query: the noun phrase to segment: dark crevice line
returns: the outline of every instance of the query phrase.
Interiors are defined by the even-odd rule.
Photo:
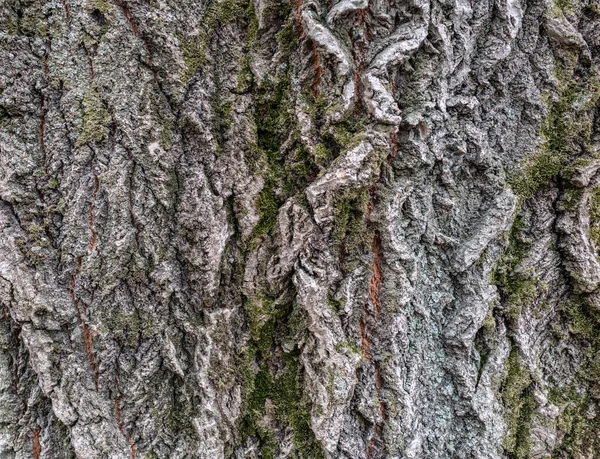
[[[133,208],[133,185],[136,166],[135,160],[133,163],[132,170],[129,177],[129,206],[128,210],[131,224],[134,229],[136,248],[140,249],[139,248],[139,232],[137,227],[134,213]]]
[[[89,227],[91,234],[88,250],[91,254],[95,247],[97,239],[97,233],[94,228],[94,209],[96,201],[97,194],[99,189],[99,180],[97,176],[94,176],[94,181],[95,183],[91,201],[89,205]]]
[[[372,459],[374,448],[378,440],[381,440],[383,425],[387,416],[385,406],[380,395],[384,385],[383,377],[379,364],[371,355],[371,347],[373,342],[369,336],[375,332],[382,311],[381,306],[382,270],[383,251],[381,235],[378,229],[374,229],[371,249],[373,260],[369,285],[369,299],[363,309],[363,316],[360,320],[361,352],[364,358],[373,368],[375,376],[375,384],[376,392],[379,402],[380,421],[375,423],[374,432],[369,441],[365,455],[367,459]],[[395,131],[390,138],[391,148],[386,160],[380,167],[378,180],[368,190],[369,199],[365,216],[368,224],[373,225],[371,214],[376,205],[376,185],[382,181],[384,168],[392,162],[398,152],[398,135]],[[372,313],[369,307],[369,302],[372,307]]]
[[[82,335],[82,339],[86,352],[89,361],[94,374],[95,389],[98,390],[99,384],[99,377],[98,366],[93,353],[93,338],[88,324],[85,317],[88,313],[88,306],[76,296],[75,292],[76,282],[81,270],[82,258],[80,255],[77,260],[76,272],[71,276],[71,285],[69,291],[69,293],[76,309],[77,318],[77,322],[81,329]],[[82,308],[79,307],[81,303]]]
[[[115,400],[115,416],[117,425],[120,432],[125,438],[129,446],[131,454],[131,459],[136,459],[137,451],[137,447],[130,434],[126,434],[125,431],[121,413],[121,393],[117,377],[115,375],[115,385],[118,394]]]
[[[38,426],[36,430],[34,431],[32,439],[32,455],[34,459],[40,459],[42,451],[42,447],[40,441],[41,428]]]
[[[40,126],[39,130],[40,134],[40,147],[42,154],[42,162],[45,170],[46,168],[46,162],[47,158],[45,142],[45,131],[46,115],[47,111],[45,103],[45,99],[43,93],[41,93],[41,105]]]
[[[63,5],[67,21],[71,20],[70,19],[70,11],[66,0],[61,0],[62,5]]]
[[[116,3],[122,10],[126,19],[130,25],[131,27],[132,32],[135,37],[138,37],[138,31],[136,26],[133,20],[129,9],[124,3],[120,2]]]
[[[319,96],[319,90],[323,73],[322,66],[321,68],[318,52],[314,40],[312,44],[313,67],[315,74],[315,78],[313,83],[311,87],[313,96],[316,100]]]

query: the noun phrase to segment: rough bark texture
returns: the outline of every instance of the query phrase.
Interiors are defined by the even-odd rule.
[[[600,456],[600,148],[598,111],[600,94],[600,4],[595,0],[321,0],[147,0],[2,0],[0,12],[0,458],[54,458],[595,458]]]

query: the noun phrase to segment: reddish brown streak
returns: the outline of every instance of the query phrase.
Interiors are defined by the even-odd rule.
[[[370,354],[370,347],[372,343],[368,337],[369,333],[376,327],[381,311],[381,300],[380,300],[382,280],[382,270],[381,266],[383,255],[381,236],[378,230],[374,230],[371,250],[373,254],[373,258],[372,273],[369,284],[369,301],[373,308],[374,312],[370,314],[368,304],[364,308],[363,316],[360,320],[361,348],[363,356],[373,367],[375,375],[375,381],[376,391],[379,393],[383,387],[383,377],[377,361],[373,360]],[[367,446],[366,455],[366,459],[371,459],[375,443],[381,435],[382,428],[382,424],[386,417],[385,405],[380,400],[379,407],[381,421],[375,424],[375,431]],[[372,211],[376,203],[376,189],[374,184],[368,191],[369,199],[365,217],[368,221]],[[389,163],[395,152],[396,137],[392,137],[392,150],[388,156]],[[371,328],[367,328],[364,320],[369,317],[372,317]],[[380,169],[380,179],[382,172]]]
[[[122,9],[126,18],[130,25],[133,33],[135,37],[138,37],[138,33],[137,28],[132,18],[129,10],[124,4],[120,3],[119,4],[119,5]]]
[[[123,433],[123,425],[121,419],[120,397],[121,396],[117,396],[116,400],[115,401],[116,419],[118,427],[120,432]]]
[[[135,37],[139,37],[138,29],[131,15],[131,13],[127,6],[120,2],[119,1],[118,5],[123,11],[124,15],[126,19],[130,25],[132,32]],[[152,67],[152,59],[150,47],[147,41],[143,39],[143,44],[147,51],[149,56],[148,62],[148,66]],[[156,71],[153,70],[153,76],[155,81],[159,81],[157,79]]]
[[[97,234],[94,229],[94,217],[93,213],[96,200],[96,196],[99,189],[99,182],[98,177],[95,177],[95,187],[93,192],[92,201],[89,206],[89,227],[92,234],[89,245],[89,252],[92,252],[96,243],[97,238]]]
[[[89,326],[87,323],[83,323],[82,329],[82,333],[84,344],[86,349],[86,353],[90,362],[92,369],[94,372],[94,377],[96,390],[98,390],[98,381],[99,377],[97,364],[94,357],[93,350],[92,334],[91,334]]]
[[[373,316],[373,327],[376,327],[381,310],[380,300],[381,282],[382,277],[381,272],[382,246],[379,232],[375,231],[372,244],[372,250],[374,257],[373,261],[372,274],[369,285],[369,299],[373,307],[375,312]],[[370,352],[370,347],[372,343],[367,336],[370,331],[366,326],[363,318],[361,318],[359,323],[360,327],[361,341],[361,351],[365,360],[372,364],[374,369],[376,390],[379,392],[383,386],[383,379],[378,363],[372,359]],[[376,440],[380,435],[381,431],[381,423],[375,424],[375,432],[369,442],[366,452],[367,459],[371,458],[372,451]],[[369,193],[370,197],[368,209],[369,215],[374,203],[374,188]],[[386,418],[384,405],[380,401],[380,412],[382,420]],[[365,307],[365,314],[368,314],[368,309]]]
[[[135,162],[131,174],[129,178],[129,212],[131,225],[133,226],[135,231],[135,235],[136,247],[139,247],[139,236],[136,225],[135,221],[135,217],[133,211],[133,180],[135,172]]]
[[[121,416],[121,410],[120,403],[121,399],[118,395],[115,401],[116,419],[118,427],[120,432],[125,436],[124,429]],[[136,446],[131,437],[132,436],[127,434],[126,439],[130,447],[131,453],[131,458],[134,459],[136,458],[137,450]],[[115,377],[115,384],[118,390],[118,381]]]
[[[62,2],[65,12],[67,20],[71,19],[70,18],[70,13],[68,5],[66,1],[67,0],[62,0]]]
[[[88,250],[91,252],[93,249],[95,245],[97,237],[97,235],[93,228],[94,223],[93,210],[93,205],[94,204],[90,203],[89,208],[89,227],[92,234],[91,236]]]
[[[377,389],[381,389],[383,384],[382,377],[380,370],[378,366],[375,366],[376,385]]]
[[[136,459],[136,446],[133,442],[131,438],[131,436],[126,436],[127,440],[130,446],[131,452],[131,457],[132,459]]]
[[[373,273],[370,281],[369,294],[370,299],[375,309],[375,320],[377,320],[380,313],[380,300],[381,278],[381,260],[382,256],[381,239],[379,233],[375,232],[372,245],[372,251],[374,256],[373,267]]]
[[[366,451],[366,458],[369,459],[371,458],[371,452],[374,445],[375,439],[377,437],[373,436],[370,440]]]
[[[33,435],[32,442],[32,454],[34,459],[40,459],[41,454],[42,450],[40,439],[41,428],[39,426],[34,433]]]
[[[387,164],[391,164],[392,160],[396,157],[398,150],[399,146],[398,145],[398,136],[397,132],[392,133],[391,142],[391,148],[392,146],[390,153],[386,158],[386,160]]]
[[[42,154],[43,161],[44,167],[46,164],[46,152],[44,136],[45,136],[45,118],[46,114],[45,101],[43,95],[41,97],[41,107],[40,130],[40,146]]]
[[[367,12],[367,8],[364,8],[360,10],[359,9],[356,20],[358,26],[363,26],[365,22],[365,17]]]
[[[87,314],[88,306],[77,298],[75,292],[76,281],[80,271],[82,262],[82,257],[80,256],[77,260],[77,265],[75,274],[71,278],[71,285],[69,291],[71,297],[76,308],[77,317],[77,321],[82,330],[82,338],[86,351],[87,356],[93,370],[96,390],[98,390],[98,379],[99,381],[98,367],[93,354],[92,339],[92,335],[90,331],[89,325],[85,322],[83,314]],[[80,303],[83,305],[81,310],[79,306]]]
[[[304,34],[302,17],[301,8],[302,4],[302,0],[295,0],[296,13],[298,24],[298,28],[299,38],[303,38]]]
[[[361,108],[361,90],[362,86],[360,81],[364,68],[364,64],[365,48],[362,43],[358,43],[358,58],[353,49],[352,53],[353,59],[356,70],[353,79],[355,90],[355,101],[356,99],[355,111],[359,112]]]
[[[93,80],[94,76],[94,72],[93,63],[89,55],[88,56],[88,63],[90,74],[90,76]]]
[[[319,95],[319,89],[321,82],[323,71],[320,65],[319,56],[315,43],[313,41],[312,48],[313,62],[313,66],[315,73],[315,79],[311,87],[313,96],[316,99]]]

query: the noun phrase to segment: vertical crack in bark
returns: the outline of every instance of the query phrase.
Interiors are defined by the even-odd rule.
[[[144,39],[139,36],[139,32],[128,7],[121,2],[119,2],[118,5],[123,11],[125,17],[131,27],[132,32],[135,37],[141,39],[144,47],[148,54],[148,60],[147,64],[150,68],[153,74],[153,77],[156,82],[158,82],[156,70],[153,67],[153,63],[151,49],[147,40]]]
[[[319,96],[319,88],[321,83],[321,79],[323,74],[323,71],[320,65],[319,56],[316,46],[315,42],[313,40],[312,44],[312,48],[313,66],[315,74],[315,78],[313,83],[311,87],[313,96],[316,100]]]
[[[361,352],[364,359],[372,365],[375,376],[376,393],[379,400],[379,409],[380,421],[375,423],[374,432],[369,441],[366,452],[366,458],[370,459],[373,454],[373,449],[377,441],[381,439],[383,424],[386,418],[386,411],[384,403],[381,397],[381,391],[383,387],[383,378],[379,364],[372,356],[370,350],[373,342],[368,336],[375,333],[381,312],[381,301],[382,273],[383,247],[379,229],[374,229],[371,247],[373,258],[368,296],[373,312],[370,310],[368,302],[363,309],[363,316],[360,320]],[[385,165],[382,164],[379,171],[379,176],[375,184],[370,187],[368,191],[369,198],[365,217],[368,223],[373,224],[370,217],[372,212],[376,205],[376,185],[381,182]],[[390,140],[391,148],[390,152],[387,156],[385,163],[390,164],[397,152],[398,146],[398,136],[396,130],[392,135]],[[368,324],[369,320],[373,324],[370,328]]]
[[[61,0],[61,2],[63,6],[65,13],[65,15],[68,22],[70,19],[70,13],[69,8],[67,2],[67,0]]]
[[[362,87],[361,78],[364,71],[365,65],[366,50],[369,43],[369,34],[365,19],[369,8],[359,9],[354,22],[355,28],[348,31],[348,34],[352,43],[351,53],[353,62],[353,66],[355,70],[353,77],[355,104],[355,112],[358,113],[362,107]],[[357,38],[354,37],[357,33]]]
[[[138,37],[138,31],[136,26],[133,20],[129,9],[124,3],[120,2],[116,4],[122,9],[122,10],[126,19],[130,25],[131,27],[132,32],[135,37]]]
[[[126,19],[130,25],[133,35],[141,40],[143,45],[146,50],[148,54],[148,62],[143,64],[148,66],[152,71],[154,80],[158,83],[157,73],[153,66],[153,62],[151,49],[149,44],[147,40],[139,36],[139,32],[132,15],[130,9],[123,3],[118,1],[117,5],[121,8]]]
[[[21,361],[15,356],[13,359],[12,371],[14,391],[20,402],[20,416],[23,417],[28,409],[28,399],[20,393],[20,386],[21,378],[20,373]],[[2,308],[4,320],[11,326],[14,342],[17,343],[18,348],[16,353],[17,357],[22,347],[24,347],[21,335],[21,327],[18,322],[12,320],[10,314],[6,312],[5,308]],[[25,354],[25,365],[27,364],[28,358],[28,354]],[[12,282],[11,285],[11,297],[13,296],[12,289]],[[7,305],[6,309],[8,309]]]
[[[375,310],[375,321],[378,320],[380,312],[380,300],[381,278],[381,261],[382,255],[381,238],[378,230],[376,230],[372,243],[372,252],[374,256],[372,271],[372,275],[369,287],[369,298],[370,298]]]
[[[129,177],[129,190],[128,194],[129,198],[129,212],[130,222],[134,230],[134,234],[136,246],[139,250],[139,234],[137,226],[133,209],[133,183],[135,172],[136,165],[134,161],[133,163],[132,170]]]
[[[94,79],[94,69],[92,60],[90,55],[86,52],[88,60],[88,65],[91,79]]]
[[[88,249],[89,252],[92,253],[97,241],[97,233],[94,228],[94,208],[96,200],[97,193],[99,189],[99,180],[97,176],[94,176],[95,185],[92,197],[92,200],[89,205],[89,228],[91,232],[91,236]]]
[[[115,386],[117,390],[117,396],[115,400],[115,416],[118,428],[120,432],[125,438],[129,446],[131,455],[131,459],[136,459],[137,452],[137,448],[135,442],[133,442],[131,435],[125,433],[121,412],[121,398],[119,385],[117,376],[115,379]]]
[[[367,335],[374,333],[378,322],[381,310],[380,301],[381,279],[381,263],[382,257],[381,238],[378,230],[375,230],[372,242],[373,263],[372,268],[372,273],[369,285],[369,301],[373,308],[373,313],[369,312],[368,303],[363,310],[363,317],[360,322],[361,334],[361,348],[364,359],[372,365],[375,375],[375,380],[376,392],[378,397],[383,385],[383,381],[379,365],[373,358],[370,351],[371,346],[373,342]],[[366,452],[367,459],[371,458],[374,445],[376,441],[380,438],[383,421],[385,418],[385,408],[383,403],[379,397],[379,408],[381,421],[375,423],[375,431],[370,440]],[[367,323],[368,319],[373,323],[370,328]]]
[[[33,434],[32,441],[32,455],[34,459],[40,459],[42,451],[42,448],[40,440],[41,428],[37,427]]]
[[[83,315],[84,314],[87,314],[88,310],[87,306],[82,301],[83,307],[83,314],[81,312],[78,306],[78,320],[82,328],[82,334],[87,356],[90,362],[94,375],[95,388],[98,390],[98,379],[99,381],[98,367],[94,356],[93,349],[93,340],[91,332],[88,323],[84,320]]]
[[[297,20],[298,34],[301,40],[304,36],[304,32],[302,16],[302,0],[294,0]]]
[[[378,363],[371,354],[371,347],[373,342],[368,336],[374,333],[378,323],[381,311],[380,297],[382,276],[381,265],[383,254],[380,234],[378,229],[374,231],[371,248],[373,259],[369,287],[368,302],[363,309],[363,316],[360,320],[361,352],[364,358],[373,368],[375,375],[375,381],[376,393],[379,399],[379,409],[381,420],[375,423],[374,432],[369,441],[366,452],[367,459],[371,458],[375,444],[380,438],[382,429],[382,425],[385,418],[385,407],[379,395],[383,385],[383,380]],[[375,205],[374,185],[369,191],[369,200],[365,217],[369,223],[370,215]],[[372,308],[372,312],[369,306],[369,302]]]
[[[47,159],[45,141],[45,129],[46,117],[47,109],[45,105],[45,98],[42,92],[41,95],[41,106],[40,125],[39,129],[40,141],[40,147],[42,155],[42,163],[45,170],[46,167],[46,161]]]
[[[89,325],[86,320],[86,316],[88,312],[88,306],[76,296],[75,291],[76,283],[81,269],[82,257],[80,256],[77,260],[77,265],[75,274],[72,275],[71,280],[70,292],[69,292],[77,312],[77,321],[82,333],[82,339],[86,352],[89,361],[93,372],[96,391],[98,389],[99,375],[98,368],[93,351],[93,339]],[[82,308],[79,307],[81,303]]]

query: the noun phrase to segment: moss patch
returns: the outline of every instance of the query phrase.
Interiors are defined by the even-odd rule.
[[[543,139],[543,143],[539,152],[525,160],[518,170],[509,179],[509,184],[517,194],[521,202],[530,197],[539,189],[543,187],[560,174],[567,176],[572,173],[569,163],[580,162],[581,158],[570,159],[575,155],[584,154],[591,151],[590,140],[592,129],[592,116],[591,111],[600,97],[600,85],[595,77],[585,81],[579,81],[572,78],[572,70],[556,70],[559,75],[559,93],[555,100],[548,100],[548,113],[541,126],[541,135]]]
[[[245,409],[240,424],[241,439],[254,436],[260,441],[262,458],[275,458],[278,448],[275,440],[276,432],[269,429],[288,431],[293,433],[294,449],[291,457],[304,458],[324,458],[323,452],[310,427],[310,407],[305,398],[301,387],[302,371],[299,354],[297,347],[289,352],[273,352],[275,348],[281,348],[282,342],[294,337],[305,324],[299,324],[299,311],[291,305],[284,306],[276,304],[265,296],[246,301],[245,309],[249,325],[250,341],[246,349],[242,375],[245,397]],[[262,419],[267,415],[275,420],[275,426],[272,421],[265,423]],[[258,372],[252,369],[258,366]]]
[[[596,247],[596,248],[600,250],[600,187],[597,187],[592,191],[590,199],[589,216],[590,214],[590,236]]]
[[[273,440],[274,435],[265,428],[260,426],[260,419],[265,415],[267,402],[269,400],[277,420],[286,429],[290,429],[293,433],[294,448],[293,457],[312,459],[324,458],[323,452],[310,427],[310,409],[303,396],[300,384],[301,370],[298,356],[288,356],[285,360],[285,368],[274,377],[267,365],[262,366],[253,379],[252,388],[247,400],[246,411],[243,417],[241,431],[243,436],[257,436],[261,443],[262,457],[275,457],[277,447]]]
[[[571,385],[567,387],[556,387],[551,393],[551,400],[554,404],[563,407],[563,412],[559,419],[558,426],[564,437],[561,443],[554,452],[553,457],[594,457],[595,452],[600,451],[600,437],[598,433],[600,429],[600,312],[592,307],[584,297],[577,296],[561,306],[561,313],[564,323],[568,324],[570,334],[588,349]]]
[[[249,5],[247,0],[222,0],[209,4],[203,16],[201,29],[198,34],[190,38],[181,40],[181,50],[183,54],[183,58],[187,68],[183,76],[183,81],[188,81],[194,74],[206,61],[206,55],[209,43],[218,28],[223,26],[239,18],[243,18]]]
[[[274,336],[275,322],[282,314],[281,310],[275,308],[273,300],[266,297],[259,296],[244,302],[244,309],[248,321],[251,343],[254,352],[260,352],[262,356],[268,356],[272,345]]]
[[[563,210],[573,210],[581,202],[582,191],[569,185],[576,167],[584,166],[592,159],[593,149],[590,141],[594,116],[600,93],[597,76],[578,66],[578,56],[568,51],[557,49],[556,75],[559,82],[558,96],[548,100],[548,113],[541,126],[542,145],[539,152],[524,161],[519,170],[509,177],[509,183],[519,197],[519,207],[539,190],[555,180],[561,185],[562,197],[560,204]],[[593,452],[600,450],[600,441],[597,434],[600,427],[598,399],[600,394],[599,350],[600,346],[600,314],[592,309],[582,297],[575,297],[562,308],[563,323],[567,323],[572,337],[581,340],[582,349],[588,348],[586,356],[571,385],[567,387],[555,388],[551,401],[565,410],[557,423],[564,436],[562,444],[557,447],[553,457],[592,457]],[[507,373],[503,388],[503,394],[508,430],[504,446],[510,458],[529,458],[531,416],[536,407],[531,390],[531,377],[513,345],[507,363]],[[492,274],[492,282],[498,286],[507,304],[507,317],[512,320],[519,318],[522,306],[534,302],[541,292],[539,282],[521,268],[530,245],[523,235],[527,225],[524,215],[520,212],[509,234],[509,243],[504,255],[500,259]],[[600,242],[600,195],[593,191],[590,209],[590,231],[592,240]],[[574,2],[566,1],[555,3],[566,13]]]
[[[524,238],[523,233],[527,226],[524,216],[520,214],[516,217],[508,235],[508,247],[499,259],[491,275],[491,283],[498,286],[507,306],[507,317],[511,320],[516,321],[520,316],[523,307],[532,303],[537,297],[539,292],[540,284],[538,280],[532,277],[531,273],[525,271],[520,269],[529,248],[529,244]]]
[[[592,117],[591,110],[600,98],[600,89],[597,81],[594,77],[587,80],[564,79],[564,64],[558,64],[559,92],[557,98],[548,101],[548,113],[541,126],[542,146],[536,154],[524,160],[519,169],[509,177],[508,183],[518,196],[518,209],[522,207],[523,202],[549,183],[559,177],[569,178],[573,173],[575,166],[583,164],[587,159],[576,156],[591,152],[590,142]],[[508,302],[508,316],[513,319],[517,319],[523,306],[530,303],[539,295],[540,283],[529,274],[519,269],[525,257],[528,246],[521,234],[524,228],[524,217],[519,213],[509,234],[509,244],[505,253],[500,259],[492,274],[492,282],[500,288]],[[576,206],[581,196],[579,190],[567,189],[562,205],[566,209]],[[572,69],[567,73],[572,76]]]
[[[120,345],[124,347],[135,348],[139,343],[140,339],[147,339],[157,332],[156,326],[151,319],[141,317],[139,310],[135,309],[132,314],[118,313],[109,313],[103,314],[99,317],[100,321],[100,328],[110,332],[110,333]]]
[[[502,389],[502,398],[505,411],[505,420],[507,424],[507,433],[504,440],[504,448],[511,459],[525,459],[529,458],[531,431],[530,433],[531,417],[532,413],[535,408],[535,402],[530,387],[532,381],[529,371],[522,361],[515,346],[513,345],[506,363],[506,374]]]
[[[99,142],[107,138],[109,134],[109,127],[112,121],[112,117],[102,102],[96,88],[89,88],[84,95],[82,102],[82,108],[83,114],[82,118],[83,122],[76,144],[78,147],[86,144]]]
[[[337,196],[334,203],[334,226],[332,235],[335,241],[344,246],[345,250],[352,252],[358,251],[363,252],[367,250],[371,239],[371,235],[367,227],[367,221],[365,215],[367,211],[368,203],[368,192],[366,188],[362,188],[357,190],[352,190],[346,191]]]
[[[522,200],[531,197],[536,191],[550,182],[552,178],[558,176],[566,161],[564,154],[543,149],[542,151],[528,158],[521,166],[519,170],[509,181],[511,187]]]
[[[12,35],[22,35],[32,37],[39,37],[46,40],[49,36],[49,25],[43,6],[45,5],[40,2],[33,2],[26,7],[19,10],[21,11],[17,18],[16,23],[11,21],[7,25],[7,32]]]
[[[270,233],[275,226],[278,211],[282,204],[290,197],[303,190],[309,181],[316,174],[316,164],[302,142],[298,133],[295,129],[292,107],[294,102],[289,89],[291,83],[287,74],[272,84],[266,83],[263,87],[256,90],[255,103],[255,118],[257,137],[256,158],[258,163],[266,163],[264,178],[264,186],[259,196],[258,207],[261,218],[249,240],[260,238]],[[285,141],[285,151],[282,150]]]
[[[87,0],[84,7],[90,11],[97,10],[104,15],[110,13],[114,9],[114,5],[110,2],[106,0]]]
[[[555,7],[559,8],[564,14],[570,14],[574,13],[580,4],[580,0],[554,0],[554,3]]]

